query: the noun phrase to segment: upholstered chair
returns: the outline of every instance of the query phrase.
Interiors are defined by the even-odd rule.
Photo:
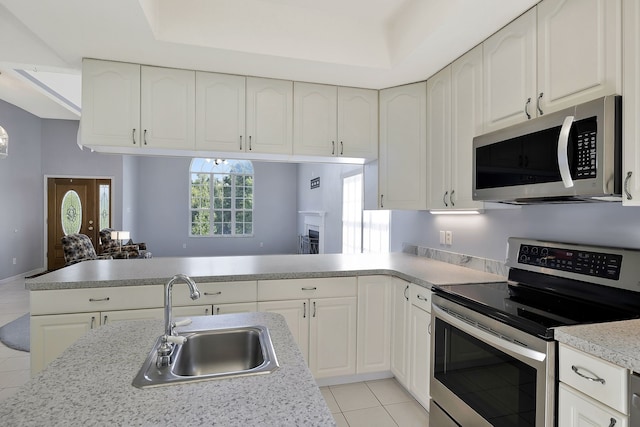
[[[100,253],[103,255],[110,255],[116,258],[136,258],[140,256],[140,251],[146,250],[146,243],[132,243],[131,241],[121,246],[119,241],[111,238],[111,232],[115,230],[110,228],[106,228],[99,231],[100,239]]]
[[[101,259],[112,259],[111,255],[104,255],[98,256],[89,237],[83,234],[71,234],[63,237],[61,239],[65,261],[65,266],[71,265],[83,261]]]

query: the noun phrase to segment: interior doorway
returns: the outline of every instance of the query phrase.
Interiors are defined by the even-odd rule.
[[[47,178],[47,270],[53,270],[63,267],[65,263],[61,240],[64,235],[78,233],[87,235],[91,240],[97,253],[99,230],[111,226],[111,179],[73,178]]]

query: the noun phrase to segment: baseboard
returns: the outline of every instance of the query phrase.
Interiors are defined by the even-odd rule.
[[[327,378],[316,379],[316,382],[319,387],[329,386],[359,382],[377,380],[382,379],[393,378],[394,376],[391,371],[384,371],[382,372],[359,374]]]

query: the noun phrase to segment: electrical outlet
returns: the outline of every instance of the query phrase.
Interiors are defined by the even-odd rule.
[[[439,232],[439,241],[441,245],[445,245],[446,244],[445,231],[441,230]]]
[[[17,258],[14,257],[13,260],[13,265],[16,265],[17,263]]]
[[[451,246],[452,244],[452,231],[446,231],[445,235],[445,239],[446,245]]]
[[[187,244],[185,243],[184,242],[182,246],[184,250],[185,249],[187,248]]]

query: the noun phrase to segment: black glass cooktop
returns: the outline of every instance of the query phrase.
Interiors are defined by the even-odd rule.
[[[610,290],[601,290],[610,293],[598,299],[591,294],[585,299],[569,295],[560,295],[555,288],[547,289],[514,282],[496,282],[480,284],[445,285],[435,287],[434,292],[448,299],[514,327],[548,340],[553,340],[553,327],[622,320],[640,317],[640,312],[636,306],[626,306],[624,302],[617,303],[611,300]],[[618,296],[624,299],[627,295]]]

